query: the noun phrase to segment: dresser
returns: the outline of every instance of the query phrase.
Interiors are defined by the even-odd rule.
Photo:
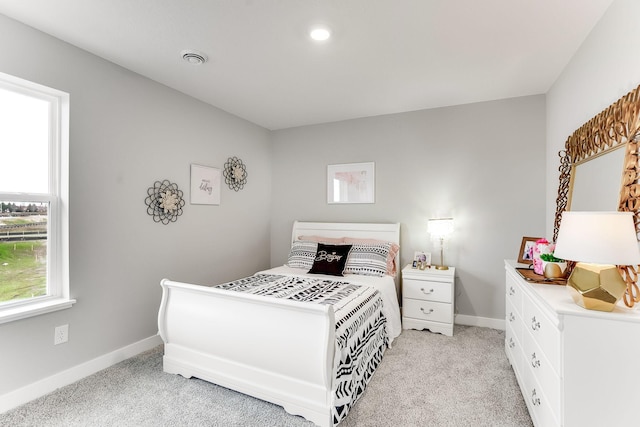
[[[403,329],[415,329],[419,330],[426,329],[449,336],[453,336],[454,314],[454,287],[455,268],[451,267],[447,270],[438,270],[433,267],[425,270],[415,269],[408,265],[402,271],[402,321]]]
[[[506,316],[505,351],[514,371],[535,427],[559,426],[570,427],[608,426],[640,426],[640,412],[636,409],[640,398],[640,308],[629,309],[621,304],[610,313],[583,309],[574,303],[565,286],[531,283],[523,279],[515,269],[518,265],[513,261],[505,261],[506,275]]]

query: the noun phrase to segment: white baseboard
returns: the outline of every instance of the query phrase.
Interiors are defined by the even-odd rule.
[[[462,325],[484,327],[501,330],[505,330],[505,319],[498,319],[482,317],[465,315],[457,314],[453,323]]]
[[[70,384],[138,354],[162,344],[162,340],[158,334],[150,337],[73,367],[61,372],[0,396],[0,414],[35,399],[45,395],[57,389]]]

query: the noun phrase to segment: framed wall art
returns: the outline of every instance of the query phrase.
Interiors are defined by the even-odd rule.
[[[375,165],[372,161],[367,163],[356,163],[328,165],[327,172],[327,203],[332,204],[363,203],[375,203]]]
[[[191,183],[190,204],[216,205],[220,205],[221,171],[216,168],[194,164],[191,164]]]

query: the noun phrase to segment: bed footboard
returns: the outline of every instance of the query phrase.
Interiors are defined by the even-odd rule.
[[[333,364],[335,340],[335,321],[332,307],[324,305],[301,303],[283,299],[259,297],[249,294],[171,281],[165,278],[161,283],[163,293],[158,320],[160,334],[165,344],[163,363],[165,372],[181,375],[188,378],[193,376],[283,406],[288,413],[302,416],[321,426],[331,426]]]

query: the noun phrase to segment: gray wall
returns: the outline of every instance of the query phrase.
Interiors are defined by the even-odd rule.
[[[637,18],[640,14],[640,3],[636,0],[615,0],[569,63],[547,95],[547,177],[547,205],[546,214],[548,235],[552,235],[558,184],[559,151],[563,149],[567,138],[579,127],[640,84],[640,53],[640,33],[637,29]]]
[[[0,395],[156,334],[157,316],[161,293],[159,282],[164,277],[193,282],[212,283],[239,277],[269,266],[270,219],[267,213],[270,207],[271,177],[269,132],[264,129],[179,93],[0,15],[0,71],[68,92],[71,100],[70,141],[70,294],[78,302],[70,309],[0,325]],[[248,185],[239,193],[223,187],[221,206],[193,206],[188,203],[190,163],[221,167],[229,156],[239,156],[248,167]],[[162,178],[177,183],[188,199],[183,214],[175,224],[157,224],[147,215],[144,201],[148,187]],[[54,326],[69,323],[69,343],[53,346]]]
[[[368,118],[276,131],[272,133],[273,145],[271,265],[286,263],[292,222],[296,220],[318,221],[401,222],[401,248],[403,265],[409,262],[416,250],[430,251],[435,261],[439,259],[438,247],[431,242],[426,230],[428,217],[454,216],[456,231],[446,246],[445,261],[457,268],[457,295],[456,312],[462,315],[498,319],[504,319],[504,279],[503,258],[515,259],[523,236],[544,236],[545,178],[545,96],[532,96],[505,100]],[[326,199],[326,170],[328,164],[363,162],[375,161],[376,204],[348,205],[328,205]]]

